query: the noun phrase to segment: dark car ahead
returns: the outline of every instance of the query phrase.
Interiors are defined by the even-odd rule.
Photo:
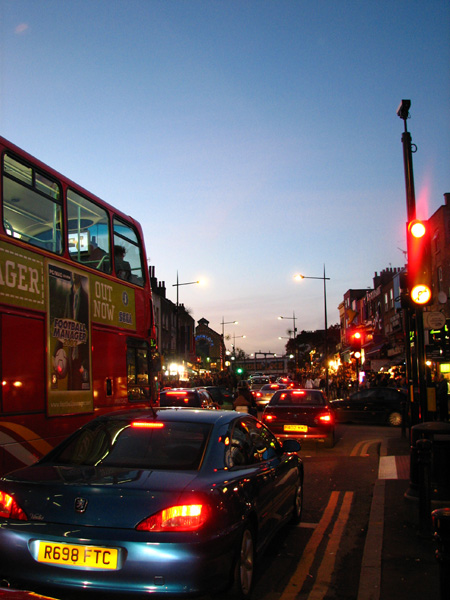
[[[0,580],[8,581],[13,588],[30,589],[40,593],[51,592],[59,598],[88,593],[119,593],[126,599],[135,594],[173,597],[212,594],[230,587],[235,597],[248,598],[252,587],[255,558],[285,523],[300,520],[303,494],[303,466],[298,454],[300,446],[295,440],[287,440],[281,445],[270,431],[254,417],[231,411],[167,408],[148,409],[107,414],[91,421],[35,464],[0,478]]]
[[[407,398],[407,393],[400,389],[385,387],[375,387],[361,390],[351,395],[348,400],[334,400],[331,404],[335,413],[337,420],[341,422],[355,422],[379,424],[387,424],[397,427],[402,426]]]
[[[209,392],[202,388],[172,388],[170,389],[162,390],[159,395],[159,406],[164,407],[200,408],[217,408],[217,405]]]
[[[203,390],[204,389],[211,395],[213,399],[217,404],[221,406],[226,405],[231,405],[233,401],[233,396],[231,392],[226,388],[222,386],[204,386]]]
[[[290,438],[309,440],[316,440],[324,443],[328,447],[333,447],[335,439],[335,421],[333,412],[325,396],[320,390],[304,389],[284,389],[276,392],[266,407],[262,416],[263,421],[279,440]]]
[[[252,377],[249,381],[249,386],[252,392],[256,391],[261,389],[262,386],[270,383],[270,381],[269,377],[265,376],[260,376],[262,377]]]

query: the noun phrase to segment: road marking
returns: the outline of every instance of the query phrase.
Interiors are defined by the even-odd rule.
[[[310,572],[315,556],[317,550],[335,512],[340,492],[333,491],[330,496],[330,499],[321,519],[314,531],[302,554],[301,558],[295,571],[280,597],[280,600],[294,600],[302,588],[306,579]]]
[[[368,454],[368,450],[371,445],[376,444],[380,444],[382,440],[378,439],[375,439],[371,440],[364,440],[357,443],[352,450],[350,454],[350,456],[363,456]]]
[[[342,505],[332,531],[320,566],[317,575],[313,588],[308,596],[308,600],[322,600],[330,587],[337,554],[342,536],[349,518],[350,510],[353,498],[353,492],[345,492],[344,499]]]
[[[389,455],[391,456],[381,456],[379,462],[379,466],[378,479],[397,479],[398,477],[395,456]]]
[[[369,522],[369,526],[366,535],[362,560],[357,600],[380,600],[381,582],[381,563],[384,528],[384,520],[385,488],[386,484],[385,480],[377,480],[374,487]]]
[[[379,463],[378,479],[409,479],[409,464],[410,456],[394,456],[390,455],[388,456],[381,456]]]

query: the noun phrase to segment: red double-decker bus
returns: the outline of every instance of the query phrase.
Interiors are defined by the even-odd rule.
[[[34,462],[67,435],[97,414],[125,407],[148,405],[155,397],[154,372],[157,356],[151,290],[142,230],[135,220],[109,205],[4,139],[0,137],[1,178],[0,189],[1,216],[0,231],[0,381],[0,474]]]

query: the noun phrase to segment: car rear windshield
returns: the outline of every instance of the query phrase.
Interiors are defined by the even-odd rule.
[[[172,422],[141,420],[132,421],[112,420],[101,420],[89,424],[77,432],[64,443],[48,455],[43,461],[72,466],[96,466],[123,467],[135,469],[188,470],[197,470],[201,463],[211,429],[209,424],[193,422]]]
[[[301,390],[297,391],[293,390],[294,391],[279,391],[271,398],[270,406],[280,406],[284,405],[288,406],[293,405],[301,405],[324,406],[326,402],[324,397],[320,392],[306,391]]]
[[[160,406],[165,407],[181,407],[185,406],[194,407],[201,407],[201,401],[199,396],[196,392],[184,391],[177,391],[160,392]]]

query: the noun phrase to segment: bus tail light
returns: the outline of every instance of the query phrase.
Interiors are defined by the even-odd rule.
[[[164,509],[140,522],[135,529],[142,531],[161,532],[166,531],[176,532],[185,531],[196,531],[205,524],[209,517],[210,513],[209,507],[204,504],[188,504],[174,506]]]
[[[0,518],[12,519],[21,520],[28,520],[28,519],[25,513],[19,506],[14,498],[5,492],[0,490]]]

